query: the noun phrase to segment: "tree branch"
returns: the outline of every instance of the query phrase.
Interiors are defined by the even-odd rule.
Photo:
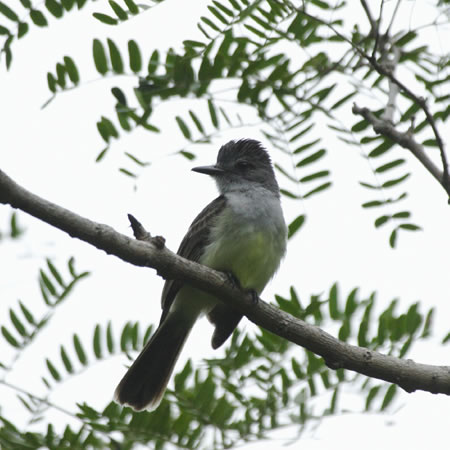
[[[354,104],[352,110],[355,115],[359,115],[366,119],[372,126],[375,132],[389,138],[401,146],[410,150],[422,164],[444,188],[450,197],[450,176],[439,169],[429,157],[425,151],[423,146],[414,140],[412,133],[408,132],[399,132],[390,121],[377,118],[369,109],[364,107],[362,108]]]
[[[212,294],[241,312],[254,323],[277,335],[305,348],[323,357],[327,365],[332,369],[343,368],[396,384],[408,392],[419,390],[450,395],[450,366],[435,366],[416,363],[410,360],[404,360],[341,342],[318,327],[306,323],[261,300],[255,304],[253,296],[240,290],[228,281],[228,277],[222,273],[180,257],[161,245],[161,241],[157,239],[157,245],[152,242],[133,239],[117,232],[109,226],[94,222],[37,196],[20,186],[0,170],[0,203],[9,204],[57,228],[106,252],[134,265],[154,268],[158,274],[167,279],[178,279]]]
[[[446,192],[450,194],[449,177],[449,168],[444,143],[440,134],[435,120],[428,106],[425,98],[417,95],[401,81],[393,75],[392,71],[376,60],[375,55],[369,55],[364,51],[348,37],[338,31],[335,26],[317,17],[310,15],[303,9],[296,9],[310,19],[330,28],[335,34],[349,44],[362,58],[366,59],[371,66],[381,75],[385,76],[389,80],[397,85],[402,92],[414,102],[418,104],[425,115],[427,120],[433,131],[437,145],[439,149],[443,168],[442,182],[439,183],[444,187]]]

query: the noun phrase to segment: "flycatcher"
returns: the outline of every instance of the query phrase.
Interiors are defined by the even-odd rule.
[[[178,250],[178,255],[218,270],[233,274],[243,288],[253,290],[259,295],[278,268],[286,249],[287,231],[281,207],[279,189],[269,155],[258,141],[246,139],[231,141],[221,147],[215,165],[198,167],[191,169],[197,172],[209,175],[216,181],[220,195],[205,208],[193,221]],[[158,328],[123,378],[115,391],[115,400],[136,410],[154,409],[159,405],[179,355],[188,336],[197,319],[205,313],[215,328],[212,338],[212,346],[215,350],[226,341],[238,324],[242,317],[241,313],[221,302],[213,296],[177,280],[167,280],[162,291],[162,314]]]

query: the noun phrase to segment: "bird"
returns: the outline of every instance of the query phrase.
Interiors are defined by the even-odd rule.
[[[193,171],[214,178],[220,195],[203,209],[194,220],[180,244],[177,255],[229,274],[244,289],[259,295],[278,269],[286,251],[287,230],[281,206],[279,188],[269,154],[259,141],[251,139],[231,140],[220,147],[215,165],[194,167]],[[212,295],[178,280],[166,280],[161,295],[162,312],[158,328],[128,370],[115,390],[114,399],[120,404],[129,406],[137,411],[156,409],[160,404],[178,358],[193,326],[200,317],[206,315],[214,327],[211,343],[213,349],[217,349],[228,339],[242,318],[242,314]]]

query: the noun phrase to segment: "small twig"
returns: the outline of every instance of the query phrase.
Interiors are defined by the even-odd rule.
[[[80,420],[84,424],[85,424],[84,420],[74,413],[70,411],[51,402],[45,398],[41,397],[31,393],[20,387],[10,383],[4,380],[0,380],[0,384],[1,384],[22,394],[26,395],[35,400],[43,404],[67,415],[73,418]]]
[[[366,0],[361,0],[361,4],[366,14],[368,20],[370,24],[371,30],[370,34],[372,35],[376,35],[377,31],[377,23],[373,17],[368,4]]]
[[[390,36],[391,29],[393,25],[394,21],[400,6],[401,0],[398,0],[395,7],[393,14],[392,14],[390,22],[386,31],[386,35]]]
[[[382,0],[380,6],[379,18],[376,22],[375,35],[375,40],[374,47],[372,53],[372,58],[376,58],[376,53],[378,49],[380,37],[380,32],[382,17],[384,4],[384,0]],[[384,52],[383,51],[383,48],[382,48],[380,53]]]
[[[143,226],[132,214],[128,214],[128,218],[134,235],[137,240],[148,242],[154,245],[159,249],[163,249],[165,245],[165,238],[161,236],[156,236],[152,237],[151,235]]]

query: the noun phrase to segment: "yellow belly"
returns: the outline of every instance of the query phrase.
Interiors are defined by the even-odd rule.
[[[270,232],[262,231],[255,231],[250,227],[245,232],[241,229],[238,237],[233,233],[219,239],[219,243],[214,242],[208,246],[205,252],[205,259],[201,262],[217,270],[226,271],[231,271],[238,279],[243,288],[251,288],[261,293],[265,286],[278,268],[282,252],[276,245],[277,241]]]

